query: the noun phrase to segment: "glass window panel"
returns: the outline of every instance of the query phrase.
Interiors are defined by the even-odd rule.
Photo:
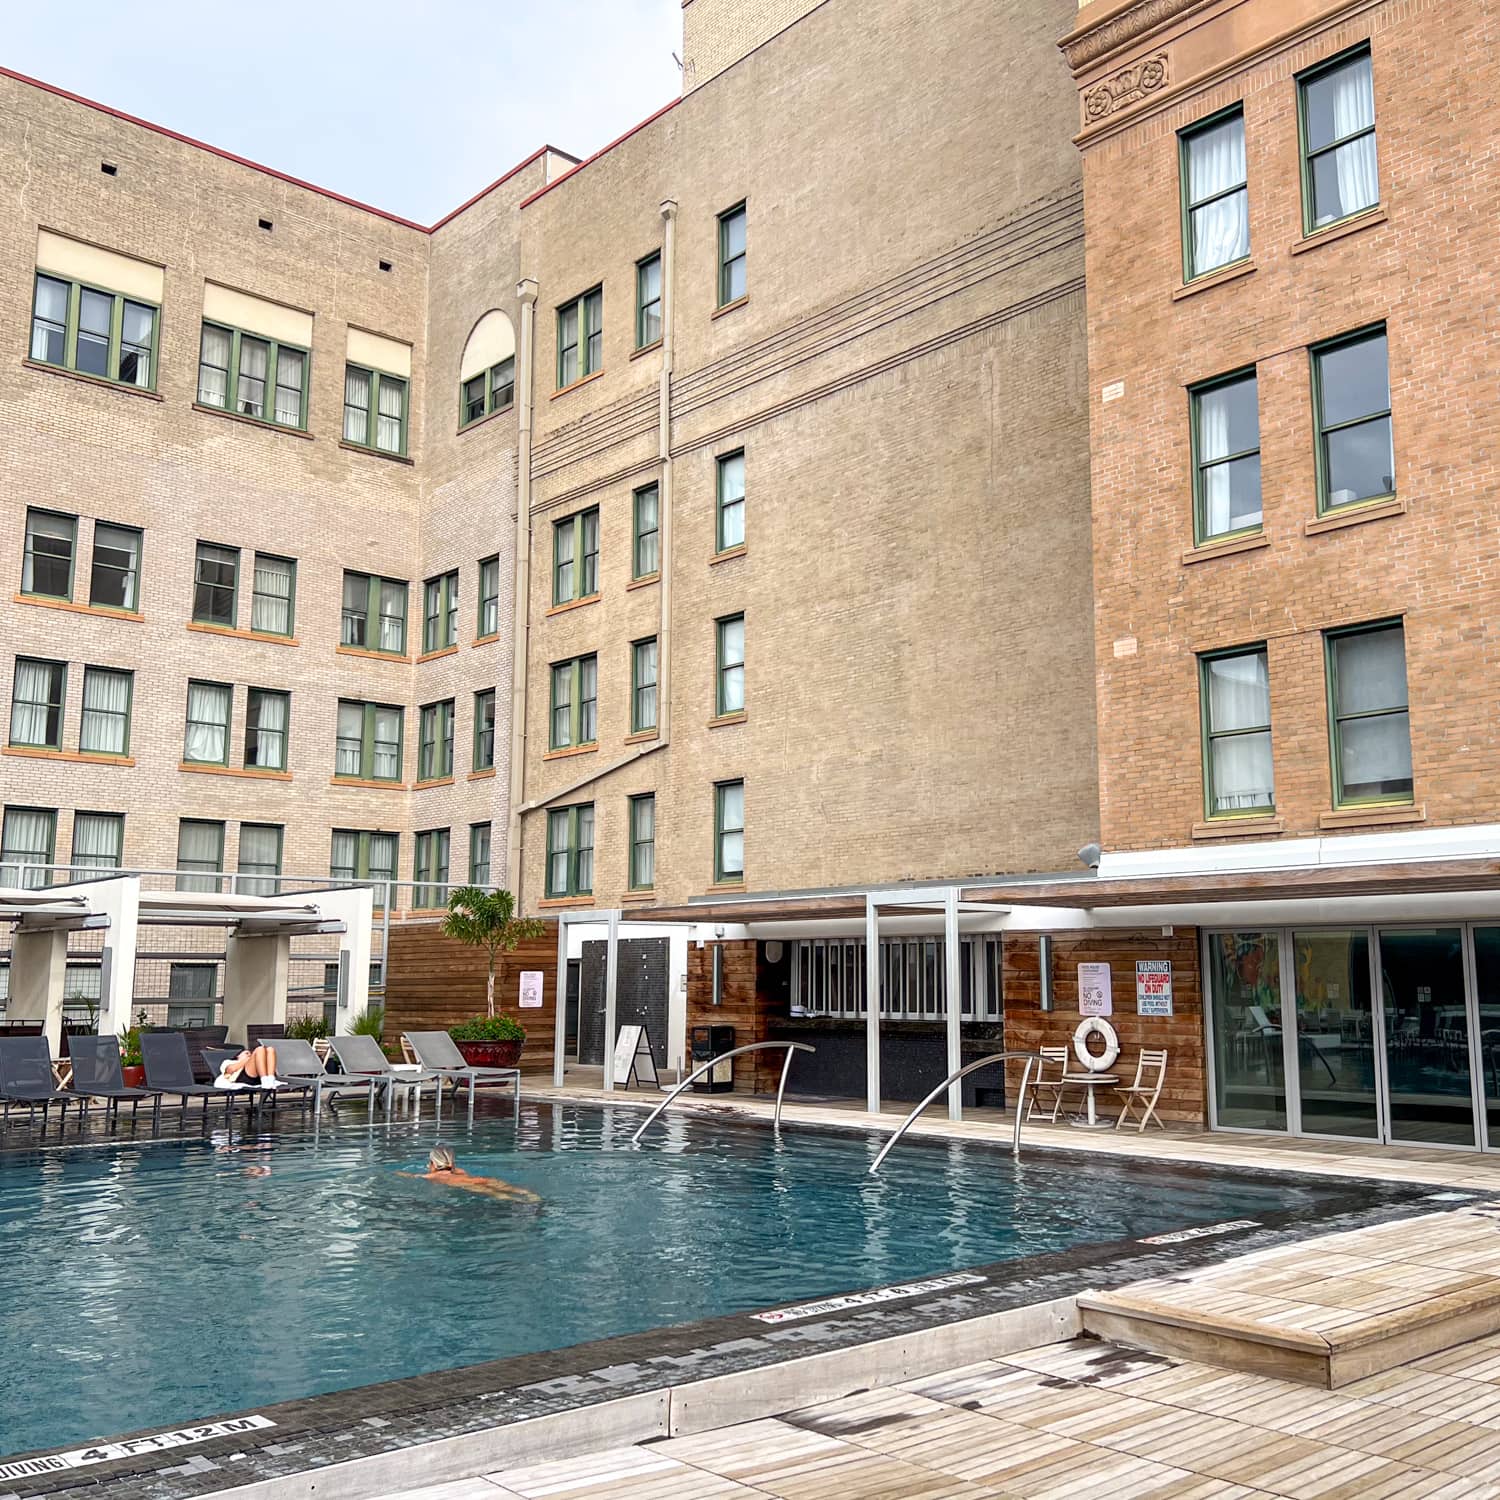
[[[1325,427],[1336,426],[1368,416],[1387,413],[1390,407],[1387,337],[1384,332],[1317,352],[1322,418]]]
[[[276,894],[280,884],[283,828],[279,825],[241,823],[240,827],[238,869],[240,877],[234,884],[234,890],[241,894],[267,896]]]
[[[218,876],[223,866],[224,823],[183,819],[179,825],[176,888],[180,891],[218,892],[222,887]]]
[[[127,300],[123,303],[119,378],[122,382],[142,388],[149,388],[152,382],[152,346],[156,309]]]
[[[235,623],[235,601],[239,554],[237,550],[199,542],[196,557],[194,603],[194,620],[233,627]]]
[[[141,534],[138,530],[98,522],[95,526],[89,602],[96,607],[135,611],[137,604],[137,585],[141,540]]]
[[[363,757],[364,705],[358,702],[340,701],[338,708],[336,731],[336,753],[335,774],[342,776],[358,777],[361,773]]]
[[[66,363],[66,330],[70,292],[69,283],[38,275],[35,291],[30,357],[35,360],[61,366]]]
[[[292,601],[295,564],[289,559],[256,554],[254,560],[251,629],[288,637],[292,627]]]
[[[580,744],[591,744],[597,739],[597,658],[591,655],[580,659],[578,665],[580,709]]]
[[[553,600],[554,604],[567,602],[576,597],[575,576],[575,548],[577,536],[576,518],[571,518],[554,524],[554,583]]]
[[[1269,685],[1266,653],[1259,651],[1234,656],[1213,658],[1207,664],[1210,693],[1210,730],[1214,733],[1262,727],[1270,723]]]
[[[13,682],[10,744],[20,747],[61,749],[66,669],[63,663],[17,657]]]
[[[240,414],[260,418],[265,417],[265,395],[269,353],[268,342],[241,334],[236,401],[236,409]]]
[[[1333,643],[1335,667],[1335,704],[1339,716],[1376,712],[1406,707],[1408,702],[1404,650],[1404,631],[1399,625],[1335,637]]]
[[[128,750],[133,677],[130,672],[87,667],[85,671],[79,748],[84,751],[124,756]]]
[[[274,417],[278,423],[298,428],[302,426],[303,393],[305,382],[307,355],[301,351],[281,347],[278,351]]]
[[[1343,801],[1410,796],[1413,790],[1413,779],[1408,716],[1405,712],[1346,721],[1340,727],[1340,778]]]
[[[405,638],[406,620],[407,587],[405,583],[381,580],[379,593],[380,627],[379,650],[403,655],[406,648]]]
[[[583,374],[593,373],[602,367],[602,292],[597,290],[588,294],[584,300],[584,318],[585,338]]]
[[[485,888],[491,884],[491,825],[487,823],[470,825],[470,853],[469,882]]]
[[[634,498],[635,543],[633,565],[634,576],[640,578],[655,574],[659,569],[659,489],[653,485],[637,491]]]
[[[372,714],[373,731],[373,757],[372,776],[376,779],[399,780],[401,759],[402,711],[398,708],[375,705]]]
[[[581,561],[582,565],[580,587],[582,596],[586,597],[598,593],[599,525],[599,511],[595,509],[583,512],[580,521],[582,548]]]
[[[38,889],[52,883],[50,872],[38,867],[54,863],[55,814],[54,810],[6,807],[0,831],[0,884],[27,889]]]
[[[86,288],[81,290],[79,308],[79,323],[75,358],[76,366],[80,371],[107,378],[111,373],[109,366],[109,344],[114,301],[113,297]]]
[[[1375,126],[1375,112],[1371,59],[1367,54],[1353,58],[1339,66],[1325,71],[1304,84],[1305,131],[1309,150],[1315,152]]]
[[[1375,134],[1371,133],[1341,145],[1313,158],[1310,165],[1313,222],[1314,228],[1320,228],[1375,206],[1379,201],[1377,142]]]
[[[244,758],[246,767],[281,770],[286,769],[286,749],[289,696],[283,692],[252,689],[248,693]]]
[[[590,894],[592,890],[592,878],[594,847],[594,810],[592,804],[583,804],[575,809],[576,818],[577,842],[575,865],[576,871],[576,894]]]
[[[551,676],[551,718],[550,749],[568,748],[572,743],[572,720],[573,674],[574,662],[553,665]]]
[[[123,848],[123,815],[79,812],[74,819],[72,863],[76,869],[108,869],[121,867]]]
[[[512,404],[514,399],[514,357],[510,357],[493,367],[490,373],[491,389],[490,410],[500,410]]]
[[[227,741],[233,689],[226,685],[190,681],[188,688],[184,760],[192,763],[227,764]]]
[[[1275,932],[1230,932],[1209,934],[1215,1112],[1218,1126],[1282,1132],[1288,1127],[1282,1030],[1283,1016],[1279,969],[1279,942]]]
[[[1500,1145],[1500,926],[1479,926],[1473,930],[1479,1033],[1479,1050],[1489,1147],[1493,1149]]]
[[[1393,439],[1390,418],[1382,418],[1329,432],[1325,440],[1328,504],[1334,507],[1395,493]]]
[[[461,393],[462,419],[464,423],[476,421],[486,413],[486,375],[482,373],[463,383]]]
[[[1297,933],[1293,935],[1299,1089],[1303,1132],[1374,1139],[1378,1133],[1374,1040],[1370,986],[1369,939],[1364,930]]]
[[[200,346],[200,365],[198,389],[198,402],[221,409],[227,407],[232,338],[230,330],[206,323],[202,327]]]
[[[367,575],[346,572],[344,576],[341,612],[341,644],[361,648],[367,645],[367,636],[370,580]]]
[[[75,518],[28,509],[23,567],[23,592],[70,600],[73,552],[76,529]]]
[[[558,326],[559,360],[558,387],[564,387],[579,379],[579,303],[574,303],[560,311]]]
[[[378,385],[378,408],[375,446],[382,451],[398,454],[404,452],[404,427],[406,392],[406,381],[387,375],[381,375]]]
[[[346,367],[343,434],[346,441],[366,445],[370,442],[369,428],[371,372],[351,367]]]
[[[497,557],[481,561],[479,586],[480,602],[478,627],[480,636],[490,636],[499,631],[499,562]]]
[[[1259,449],[1257,378],[1253,373],[1197,393],[1199,460],[1204,463]]]

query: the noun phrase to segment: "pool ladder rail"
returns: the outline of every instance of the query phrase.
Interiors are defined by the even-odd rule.
[[[931,1091],[907,1116],[879,1152],[869,1169],[870,1176],[877,1172],[887,1156],[914,1122],[944,1091],[970,1073],[987,1066],[1013,1059],[1026,1059],[1026,1064],[1016,1102],[1012,1149],[1013,1156],[1018,1157],[1020,1153],[1021,1133],[1026,1101],[1030,1088],[1033,1065],[1042,1061],[1040,1054],[1035,1052],[1008,1050],[977,1059],[953,1072]]]
[[[816,1052],[816,1047],[805,1043],[790,1041],[763,1041],[757,1043],[747,1044],[719,1054],[702,1064],[675,1086],[665,1099],[657,1106],[632,1136],[630,1143],[637,1144],[648,1128],[667,1108],[670,1104],[698,1078],[714,1067],[737,1056],[762,1050],[784,1048],[786,1053],[777,1093],[773,1124],[779,1129],[785,1089],[793,1056],[797,1051]]]

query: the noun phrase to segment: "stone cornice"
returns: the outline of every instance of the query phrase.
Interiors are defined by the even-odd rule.
[[[1072,32],[1059,43],[1069,65],[1075,72],[1188,11],[1203,4],[1206,0],[1136,0],[1097,22]]]

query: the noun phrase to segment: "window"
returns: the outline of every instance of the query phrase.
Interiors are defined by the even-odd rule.
[[[1206,808],[1209,818],[1270,813],[1275,809],[1267,654],[1264,646],[1251,649],[1203,657],[1201,662],[1206,796]]]
[[[554,523],[554,551],[553,602],[554,606],[598,595],[599,525],[599,509],[595,507]]]
[[[337,880],[383,883],[396,879],[398,852],[398,835],[392,833],[339,829],[334,829],[332,835],[330,878]],[[377,907],[385,903],[386,893],[378,888],[375,893]]]
[[[133,672],[86,665],[84,676],[79,749],[84,752],[123,756],[128,755],[133,691]]]
[[[42,867],[54,862],[56,810],[21,807],[6,807],[0,830],[0,885],[28,889],[40,888],[52,884],[50,873]]]
[[[142,535],[138,529],[101,522],[95,522],[89,605],[98,608],[134,611],[138,608],[138,581]]]
[[[558,358],[557,387],[562,389],[602,368],[602,287],[598,287],[558,309]]]
[[[500,613],[499,609],[500,579],[499,558],[495,556],[483,560],[479,563],[478,612],[477,633],[479,638],[484,639],[498,635],[500,627]]]
[[[417,833],[415,841],[415,860],[414,875],[416,884],[413,896],[413,909],[435,909],[446,905],[449,873],[450,829],[439,829]]]
[[[34,360],[119,383],[147,389],[153,388],[158,309],[154,306],[38,272],[36,280],[30,357]]]
[[[407,428],[408,381],[404,378],[347,364],[346,369],[343,436],[347,443],[401,456],[406,454]]]
[[[744,615],[740,614],[716,621],[717,643],[717,683],[716,712],[719,716],[744,712],[745,706],[745,644]]]
[[[244,752],[245,768],[284,771],[287,767],[287,745],[289,714],[289,695],[283,691],[249,688],[247,699]]]
[[[743,450],[720,457],[717,461],[717,503],[716,550],[721,553],[745,544],[745,464]]]
[[[655,795],[648,793],[634,796],[629,799],[630,828],[630,856],[629,885],[632,890],[651,890],[654,884]]]
[[[495,769],[495,716],[496,694],[494,689],[474,693],[473,770],[477,772]]]
[[[72,575],[76,534],[76,518],[44,511],[27,509],[22,588],[24,594],[67,600],[72,599]]]
[[[1249,257],[1250,246],[1244,118],[1242,106],[1236,108],[1182,133],[1179,143],[1184,225],[1184,276],[1187,281]]]
[[[170,1002],[167,1012],[168,1027],[200,1027],[213,1023],[218,1001],[218,963],[171,962],[169,971],[168,994]]]
[[[194,582],[193,621],[234,628],[237,618],[237,583],[240,555],[238,549],[201,542],[197,543]]]
[[[225,825],[222,821],[181,819],[179,825],[176,890],[181,891],[219,892],[221,887]]]
[[[554,750],[594,744],[597,738],[597,657],[591,654],[552,665],[551,677],[550,749]]]
[[[424,584],[424,612],[423,651],[428,654],[457,644],[458,590],[458,573],[456,570],[429,580]]]
[[[341,623],[341,645],[348,647],[404,656],[406,647],[407,583],[400,581],[347,571],[344,575]]]
[[[1326,638],[1335,805],[1411,800],[1413,784],[1403,626],[1399,622],[1331,633]]]
[[[1318,433],[1317,458],[1320,512],[1396,494],[1386,331],[1383,326],[1312,350],[1315,415]]]
[[[453,759],[454,701],[450,699],[421,707],[419,722],[419,758],[418,781],[427,781],[451,776]]]
[[[662,258],[659,251],[646,257],[637,263],[637,306],[635,342],[638,350],[659,342],[663,331],[662,306]]]
[[[487,888],[491,882],[491,825],[487,822],[470,825],[469,884]]]
[[[655,729],[657,724],[658,642],[654,637],[632,643],[632,694],[631,733],[641,733]]]
[[[633,578],[640,579],[655,576],[659,571],[659,488],[656,483],[635,490],[633,498]]]
[[[1303,75],[1299,80],[1299,113],[1302,140],[1304,227],[1308,234],[1375,206],[1379,201],[1378,173],[1372,67],[1367,48]]]
[[[722,307],[747,296],[746,239],[747,216],[745,203],[741,203],[719,216],[719,259],[718,304]]]
[[[736,780],[715,784],[715,858],[714,877],[716,883],[742,883],[744,878],[744,781]]]
[[[594,807],[591,802],[552,810],[548,815],[548,853],[546,893],[549,898],[560,898],[592,894],[592,877],[594,842]]]
[[[337,718],[335,775],[341,777],[395,782],[400,780],[402,761],[403,711],[400,707],[340,699]]]
[[[275,895],[279,890],[282,858],[283,830],[281,825],[242,823],[240,827],[238,871],[239,877],[234,883],[234,890],[240,894],[263,896]]]
[[[75,870],[119,869],[122,863],[124,818],[122,814],[78,812],[74,816],[71,864]]]
[[[791,959],[791,1015],[824,1015],[863,1019],[867,1013],[867,950],[863,939],[800,939],[787,944]],[[879,981],[877,1000],[880,1016],[893,1020],[931,1020],[947,1015],[944,943],[930,938],[882,938],[877,949]],[[1002,943],[997,936],[961,940],[960,975],[960,1018],[965,1021],[999,1021],[1003,1014]]]
[[[202,325],[197,403],[297,429],[304,429],[309,365],[309,351],[208,321]]]
[[[1191,397],[1195,517],[1195,540],[1199,543],[1260,528],[1262,521],[1261,481],[1257,375],[1253,370],[1232,375],[1193,389]]]
[[[512,406],[514,398],[514,373],[515,363],[513,355],[462,383],[460,428],[466,426],[489,414]]]
[[[251,629],[280,637],[291,637],[293,630],[296,565],[294,560],[257,553],[254,558]]]
[[[189,681],[183,761],[194,764],[227,765],[232,696],[231,685]]]
[[[17,657],[13,685],[10,745],[18,747],[61,750],[66,680],[66,663]]]

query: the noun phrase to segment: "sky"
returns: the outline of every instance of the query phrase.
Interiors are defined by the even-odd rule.
[[[545,143],[584,158],[668,102],[680,92],[681,0],[466,0],[308,0],[230,9],[201,0],[70,0],[65,13],[52,6],[9,6],[0,53],[2,65],[422,224],[436,221]]]

